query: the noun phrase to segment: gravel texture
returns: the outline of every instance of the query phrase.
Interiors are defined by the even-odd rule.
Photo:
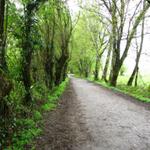
[[[43,135],[37,138],[36,143],[36,150],[150,150],[150,105],[139,102],[128,96],[109,90],[98,85],[81,79],[71,78],[70,84],[68,88],[62,96],[60,100],[60,103],[57,109],[53,111],[46,114],[45,115],[43,130],[44,130]]]

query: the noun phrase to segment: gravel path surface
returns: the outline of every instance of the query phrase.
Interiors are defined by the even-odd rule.
[[[61,98],[60,103],[58,109],[49,113],[45,115],[44,132],[42,136],[37,139],[36,150],[150,150],[150,105],[139,102],[129,97],[122,94],[116,93],[101,87],[100,86],[81,79],[71,78],[70,85],[66,91]]]

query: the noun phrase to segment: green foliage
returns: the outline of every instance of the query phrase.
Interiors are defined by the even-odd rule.
[[[0,143],[4,143],[4,144],[8,142],[7,138],[11,138],[12,134],[12,133],[17,127],[17,122],[16,124],[17,117],[19,117],[23,111],[22,101],[21,101],[23,97],[25,92],[24,89],[23,85],[21,83],[13,82],[13,89],[8,96],[5,97],[4,100],[3,104],[5,104],[5,110],[7,114],[8,115],[3,118],[1,118],[0,127],[0,133],[1,131],[0,138]],[[5,130],[8,129],[10,130]],[[2,105],[1,106],[2,108]]]
[[[22,150],[25,145],[31,143],[32,139],[42,132],[38,127],[38,123],[41,123],[42,119],[42,114],[44,111],[48,111],[56,109],[59,98],[63,92],[68,82],[68,78],[66,81],[62,82],[65,78],[67,73],[67,65],[69,64],[69,71],[84,77],[93,74],[97,58],[101,53],[107,44],[107,40],[112,37],[112,33],[109,33],[111,21],[107,22],[110,19],[98,15],[94,12],[99,12],[99,7],[96,7],[89,12],[83,10],[82,15],[80,15],[78,22],[73,30],[72,23],[72,19],[66,1],[61,1],[51,0],[47,1],[35,0],[23,0],[19,1],[19,8],[15,7],[17,2],[13,1],[7,1],[8,9],[6,8],[4,19],[4,38],[1,38],[0,47],[5,47],[4,50],[5,56],[1,53],[0,59],[6,59],[7,65],[6,74],[11,80],[13,87],[10,93],[5,94],[5,96],[1,96],[3,91],[6,92],[6,90],[0,90],[0,146],[3,145],[6,147],[11,143],[14,150]],[[122,91],[131,95],[145,102],[149,102],[150,94],[150,86],[146,86],[130,87],[125,86],[125,76],[121,76],[119,79],[119,84],[117,88],[111,87],[105,83],[101,83],[102,85],[112,89]],[[129,46],[136,30],[134,27],[133,30],[129,35],[130,39],[128,43]],[[120,75],[124,75],[126,68],[123,66],[120,71]],[[107,38],[103,37],[103,32],[106,32]],[[144,14],[141,14],[141,17],[136,18],[141,20]],[[140,23],[137,19],[136,23],[135,27]],[[98,69],[103,67],[102,65],[98,65]],[[72,45],[69,43],[71,38],[72,37]],[[70,46],[72,51],[72,55],[70,55]],[[116,56],[120,57],[121,51]],[[115,23],[122,23],[121,20]],[[72,29],[75,35],[72,36]],[[117,38],[122,36],[114,36]],[[99,64],[102,64],[99,59]],[[103,26],[109,25],[105,28]],[[114,45],[118,43],[115,41]],[[69,63],[69,59],[71,59],[70,64]],[[94,5],[97,2],[93,2]],[[104,21],[104,25],[103,25],[102,21]],[[119,51],[121,49],[115,49]],[[60,85],[56,87],[60,83]]]
[[[48,95],[48,100],[44,105],[43,104],[41,108],[43,109],[41,110],[48,111],[53,110],[57,107],[57,103],[58,99],[64,91],[67,84],[69,80],[70,79],[66,79],[66,81],[62,82],[59,86],[54,88],[52,92]]]
[[[22,127],[21,130],[20,130],[15,134],[14,135],[12,140],[13,144],[13,149],[18,150],[22,150],[24,149],[24,145],[25,145],[31,142],[32,139],[41,133],[41,129],[37,128],[36,123],[33,119],[21,119],[17,121],[17,126]]]
[[[71,73],[75,73],[80,75],[85,76],[86,73],[91,73],[91,69],[93,64],[94,58],[95,53],[92,41],[90,32],[89,31],[87,26],[86,17],[84,14],[83,16],[81,16],[75,29],[75,32],[73,36],[73,45],[72,56],[70,64],[69,69]]]
[[[52,110],[56,108],[56,105],[52,103],[47,103],[42,106],[42,110],[47,111],[48,111]]]
[[[69,81],[69,79],[66,79],[65,81],[61,83],[57,88],[56,86],[52,92],[51,90],[45,98],[45,94],[42,98],[42,95],[41,90],[43,89],[43,85],[38,85],[38,91],[37,89],[35,90],[37,95],[36,94],[36,98],[40,98],[45,99],[46,97],[48,98],[42,105],[38,105],[34,106],[34,111],[32,113],[32,110],[33,108],[29,108],[22,106],[23,107],[22,109],[20,108],[22,110],[27,113],[27,112],[30,113],[30,117],[19,118],[15,118],[14,122],[15,128],[12,140],[12,147],[9,148],[9,150],[13,150],[11,149],[18,150],[23,150],[25,145],[33,143],[32,142],[33,138],[37,137],[42,131],[38,126],[38,125],[42,123],[42,113],[46,111],[50,111],[56,109],[59,98],[62,94],[66,88],[67,85]],[[19,107],[21,105],[18,105],[18,109]]]
[[[124,76],[127,70],[126,66],[124,65],[123,64],[120,70],[120,75],[123,76]]]
[[[36,110],[37,111],[34,111],[33,117],[35,121],[41,120],[42,119],[42,115],[41,112]]]
[[[47,94],[48,96],[49,91],[46,86],[45,84],[38,82],[36,82],[32,87],[31,89],[33,97],[33,98],[35,101],[38,100],[42,100],[47,99]]]
[[[52,110],[57,107],[57,100],[64,90],[66,85],[66,81],[56,88],[56,84],[58,85],[66,78],[67,68],[66,64],[68,63],[70,50],[68,46],[70,41],[72,29],[72,23],[70,13],[68,7],[64,1],[58,1],[52,0],[48,1],[30,0],[22,0],[18,2],[14,1],[7,1],[3,6],[5,9],[0,10],[3,15],[0,16],[0,20],[4,20],[1,27],[5,29],[0,34],[5,34],[1,36],[0,45],[3,51],[0,55],[0,67],[4,68],[3,65],[5,65],[6,71],[5,69],[6,76],[10,79],[12,84],[8,90],[3,90],[2,81],[0,81],[0,150],[1,146],[8,149],[8,145],[12,145],[15,150],[23,149],[23,145],[30,143],[33,137],[40,133],[40,131],[36,124],[42,120],[42,112]],[[4,88],[6,89],[9,82],[4,82]],[[2,74],[0,74],[0,78],[4,78]],[[53,87],[47,86],[49,83]],[[57,84],[56,82],[58,78],[59,82]],[[6,66],[4,63],[6,58]],[[60,71],[60,75],[56,73]],[[60,58],[62,59],[58,64]]]
[[[148,89],[148,92],[150,92],[150,84],[147,89]]]
[[[22,100],[25,94],[25,90],[23,85],[22,82],[18,82],[14,81],[13,84],[14,85],[13,89],[10,94],[9,97],[8,101],[9,100],[11,103],[15,103],[11,105],[14,106],[17,110],[19,106],[17,105],[19,105],[23,102],[20,100]]]

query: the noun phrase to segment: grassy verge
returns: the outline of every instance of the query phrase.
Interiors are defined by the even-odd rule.
[[[149,91],[147,86],[145,87],[139,87],[141,86],[136,87],[132,87],[122,84],[118,84],[118,86],[117,87],[113,87],[103,81],[99,80],[98,81],[94,81],[93,78],[87,78],[87,80],[91,81],[100,85],[106,88],[110,89],[114,91],[120,92],[124,94],[128,95],[136,99],[137,100],[147,103],[150,103],[150,91]]]
[[[69,81],[69,79],[66,79],[66,81],[62,82],[59,86],[54,88],[53,91],[46,93],[46,95],[45,95],[47,100],[44,100],[36,101],[34,106],[29,110],[31,115],[27,117],[21,118],[16,120],[16,126],[18,126],[18,132],[17,130],[13,136],[12,141],[12,143],[11,141],[10,146],[7,150],[23,150],[25,149],[25,145],[30,145],[30,144],[34,138],[38,136],[43,131],[37,126],[40,124],[42,124],[43,113],[47,111],[50,111],[56,109],[58,102],[59,98],[65,90],[67,85]],[[43,97],[41,92],[36,90],[37,94],[36,92],[35,94],[37,98],[41,98]],[[31,150],[35,148],[30,147]],[[13,147],[12,144],[11,145],[13,142]],[[37,104],[38,103],[40,104]]]

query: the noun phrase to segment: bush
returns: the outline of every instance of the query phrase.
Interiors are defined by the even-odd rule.
[[[37,84],[32,88],[32,92],[33,96],[36,100],[34,101],[34,105],[31,106],[33,107],[26,107],[21,104],[21,99],[19,99],[24,97],[24,89],[21,83],[16,84],[14,90],[13,90],[8,98],[10,103],[12,112],[11,116],[13,116],[11,120],[12,120],[11,123],[9,119],[9,128],[11,125],[12,130],[11,141],[12,146],[8,148],[7,146],[7,150],[13,150],[11,149],[18,150],[23,150],[25,145],[30,144],[32,143],[33,138],[37,136],[42,132],[38,125],[42,123],[42,114],[45,110],[46,111],[54,110],[57,106],[58,99],[65,89],[66,86],[68,82],[68,79],[65,81],[57,87],[55,87],[53,91],[49,92],[43,84]],[[39,98],[42,99],[47,99],[44,104],[42,102],[41,105],[40,105],[36,103]],[[4,139],[2,144],[4,145],[5,139],[6,133],[3,131],[1,135],[1,139]]]
[[[150,84],[148,87],[148,92],[150,92]]]

